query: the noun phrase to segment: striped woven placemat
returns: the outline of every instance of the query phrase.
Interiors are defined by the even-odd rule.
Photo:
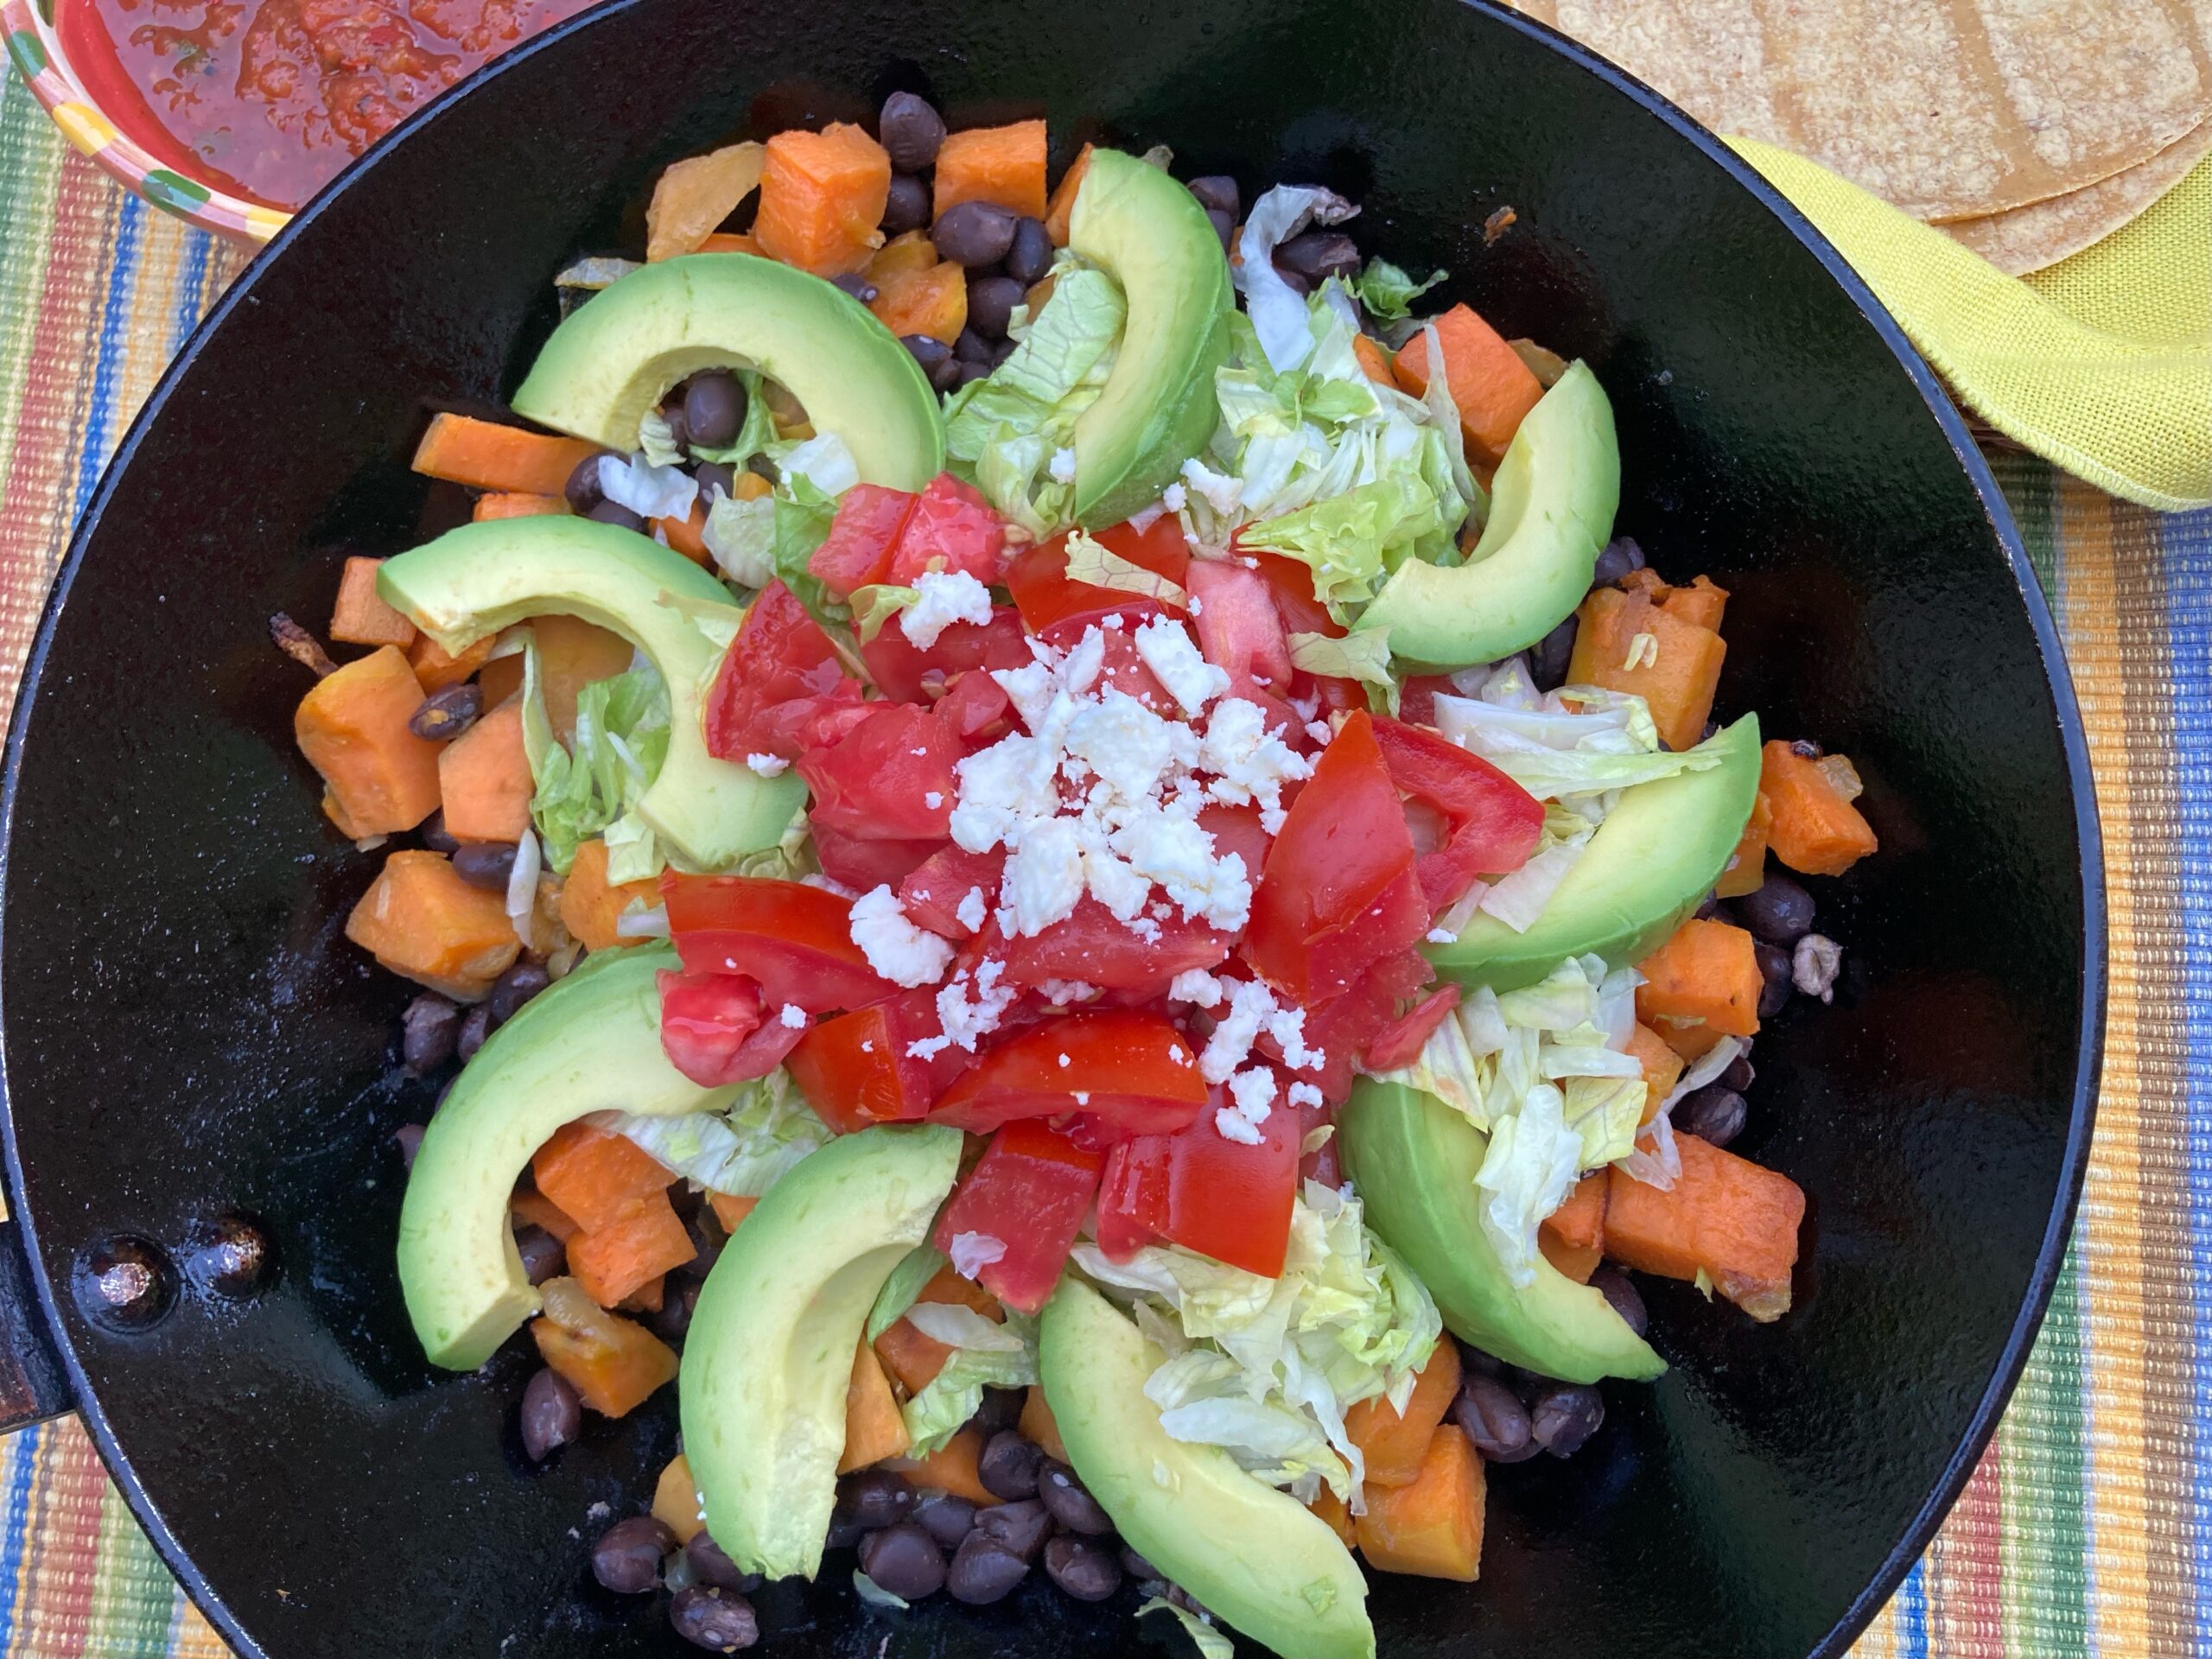
[[[2160,519],[2012,454],[1998,469],[2061,620],[2088,728],[2107,836],[2112,969],[2105,1080],[2096,1140],[2074,1250],[2030,1366],[1998,1437],[1940,1538],[1860,1644],[1867,1659],[2155,1659],[2212,1653],[2212,1463],[2200,1427],[2212,1405],[2212,512]],[[70,151],[13,76],[0,75],[0,721],[3,720],[67,529],[124,426],[194,322],[241,265],[240,255],[127,197]],[[0,1440],[0,1655],[31,1659],[223,1654],[222,1645],[176,1590],[101,1471],[81,1428],[67,1420]]]

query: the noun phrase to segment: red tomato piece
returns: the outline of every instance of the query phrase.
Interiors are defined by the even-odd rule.
[[[854,486],[840,499],[830,531],[808,560],[808,569],[837,600],[847,601],[860,588],[886,581],[899,543],[919,499],[909,493],[863,483]]]
[[[1062,647],[1078,639],[1085,627],[1116,613],[1133,629],[1145,620],[1179,609],[1154,598],[1068,579],[1065,534],[1023,550],[1009,563],[1005,581],[1030,632]],[[1185,585],[1191,556],[1178,519],[1164,513],[1141,533],[1126,523],[1099,531],[1095,538],[1109,550],[1181,587]]]
[[[804,1023],[791,1027],[780,1019],[780,1007],[765,1003],[760,985],[750,977],[718,973],[702,974],[664,970],[657,976],[661,1000],[660,1032],[664,1052],[681,1073],[703,1087],[715,1087],[763,1077],[780,1065],[807,1028]]]
[[[1102,696],[1108,689],[1117,690],[1140,702],[1154,712],[1174,720],[1183,718],[1177,703],[1143,660],[1135,645],[1130,628],[1103,630],[1102,667],[1094,691]]]
[[[1097,1199],[1097,1240],[1109,1256],[1122,1260],[1145,1244],[1163,1239],[1262,1276],[1278,1276],[1283,1268],[1298,1179],[1302,1116],[1279,1097],[1260,1129],[1260,1143],[1249,1146],[1220,1135],[1213,1112],[1224,1101],[1217,1091],[1192,1126],[1173,1135],[1141,1135],[1115,1147],[1109,1155]]]
[[[1351,715],[1318,762],[1313,777],[1291,805],[1255,894],[1243,953],[1264,979],[1309,1007],[1349,989],[1370,964],[1421,939],[1432,916],[1416,879],[1414,845],[1370,715],[1361,710]]]
[[[810,829],[816,856],[824,875],[846,887],[864,893],[886,883],[895,887],[924,862],[947,844],[944,839],[889,840],[862,840],[845,835],[810,817]]]
[[[945,472],[934,479],[917,499],[892,551],[887,580],[896,585],[912,586],[920,575],[931,571],[963,571],[988,586],[1000,582],[1005,543],[1005,523],[976,490]]]
[[[958,788],[953,769],[962,753],[947,728],[923,709],[904,704],[882,704],[833,746],[802,755],[797,766],[813,794],[812,822],[857,840],[918,840],[946,837]]]
[[[931,1120],[982,1134],[1016,1119],[1082,1112],[1133,1133],[1173,1132],[1192,1122],[1205,1103],[1206,1090],[1197,1065],[1197,1044],[1161,1014],[1145,1010],[1110,1009],[1071,1014],[1032,1026],[977,1058],[931,1107]]]
[[[1080,981],[1108,990],[1163,989],[1176,974],[1192,968],[1211,969],[1228,958],[1230,938],[1198,920],[1184,918],[1178,909],[1159,922],[1156,938],[1142,938],[1088,894],[1069,917],[1032,937],[1005,939],[993,949],[1006,963],[1010,982],[1032,988],[1049,980]]]
[[[913,1042],[941,1034],[931,989],[901,992],[888,1001],[824,1021],[804,1033],[784,1062],[791,1079],[823,1121],[838,1133],[851,1133],[875,1123],[917,1121],[924,1116],[950,1066],[913,1057],[908,1051]]]
[[[1327,608],[1315,595],[1312,568],[1302,561],[1279,553],[1237,548],[1234,557],[1239,562],[1252,561],[1268,589],[1283,629],[1287,632],[1316,632],[1332,638],[1343,637],[1348,631],[1334,620]]]
[[[997,905],[1007,855],[1001,849],[976,855],[951,843],[937,852],[910,874],[898,890],[900,905],[914,924],[949,939],[962,940],[975,936],[988,922],[990,912]],[[979,893],[985,922],[975,927],[962,921],[957,912],[974,893]]]
[[[1255,880],[1264,868],[1272,840],[1262,826],[1259,807],[1215,804],[1202,808],[1198,816],[1198,825],[1213,837],[1215,855],[1219,859],[1234,851],[1243,859],[1248,879]]]
[[[1392,1024],[1402,1002],[1419,995],[1433,977],[1434,969],[1418,950],[1404,950],[1384,957],[1371,965],[1346,993],[1307,1011],[1303,1038],[1308,1047],[1319,1049],[1325,1059],[1318,1074],[1300,1073],[1302,1078],[1315,1083],[1329,1103],[1340,1103],[1349,1095],[1356,1067],[1371,1043]]]
[[[1294,676],[1287,639],[1268,582],[1256,568],[1243,562],[1249,556],[1217,560],[1193,560],[1189,567],[1187,585],[1195,602],[1193,617],[1203,657],[1230,675],[1231,696],[1248,696],[1256,690],[1276,702],[1289,691]]]
[[[1363,1064],[1372,1071],[1395,1071],[1412,1064],[1438,1027],[1460,1004],[1463,988],[1454,982],[1440,988],[1376,1036],[1366,1048]]]
[[[686,970],[694,975],[744,975],[758,982],[768,1003],[779,1007],[789,1001],[812,1014],[865,1006],[895,994],[899,987],[876,975],[850,937],[849,900],[804,883],[749,877],[687,875],[670,871],[660,879],[672,938]]]
[[[1535,851],[1541,835],[1543,805],[1499,768],[1431,730],[1380,716],[1374,721],[1376,737],[1395,787],[1441,815],[1449,836],[1439,849],[1419,855],[1417,875],[1433,916],[1465,894],[1478,877],[1507,874],[1520,868]]]
[[[957,676],[931,711],[968,750],[987,747],[1007,730],[1012,706],[1010,698],[988,671],[970,671]]]
[[[709,750],[718,758],[741,760],[748,754],[766,753],[792,760],[811,744],[830,742],[866,715],[859,682],[847,676],[830,639],[780,581],[764,589],[748,610],[710,688],[702,720]]]
[[[1006,1304],[1033,1314],[1039,1312],[1056,1287],[1076,1236],[1099,1185],[1105,1154],[1080,1147],[1039,1120],[1024,1118],[1003,1125],[940,1215],[934,1237],[936,1247],[950,1256],[957,1236],[973,1233],[997,1239],[1006,1247],[999,1259],[979,1265],[975,1280]]]
[[[1459,690],[1448,676],[1406,676],[1400,679],[1400,719],[1408,724],[1433,728],[1436,724],[1435,699],[1438,695],[1459,696]]]
[[[995,607],[988,624],[958,622],[947,626],[926,652],[912,645],[895,620],[886,624],[873,640],[861,646],[861,655],[873,681],[887,699],[918,704],[950,683],[957,676],[976,670],[1018,669],[1033,660],[1022,632],[1019,613],[1008,605]]]

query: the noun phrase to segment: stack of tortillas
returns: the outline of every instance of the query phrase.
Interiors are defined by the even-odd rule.
[[[1563,31],[1644,79],[1716,131],[1759,138],[1813,158],[2018,275],[2053,264],[2117,229],[2179,181],[2212,148],[2212,0],[1514,0],[1524,12]]]

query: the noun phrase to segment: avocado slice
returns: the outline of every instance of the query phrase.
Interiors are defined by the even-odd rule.
[[[1515,435],[1495,477],[1491,515],[1481,537],[1464,564],[1446,568],[1411,560],[1395,572],[1355,626],[1362,629],[1389,628],[1392,656],[1407,664],[1449,669],[1496,661],[1535,644],[1574,611],[1590,586],[1596,557],[1608,539],[1619,497],[1619,454],[1610,404],[1592,372],[1579,359],[1529,412]]]
[[[912,355],[864,305],[829,282],[791,266],[743,253],[690,255],[646,265],[620,278],[559,323],[512,400],[517,414],[624,453],[637,448],[640,420],[677,382],[702,369],[731,365],[753,368],[783,385],[800,402],[815,429],[842,437],[864,482],[918,492],[944,468],[944,439],[940,402]]]
[[[597,954],[533,999],[497,1031],[464,1069],[425,1132],[404,1195],[397,1247],[397,1271],[410,1319],[429,1360],[448,1370],[474,1370],[542,1305],[521,1264],[508,1216],[515,1181],[539,1147],[568,1122],[603,1109],[658,1116],[721,1109],[735,1097],[736,1088],[702,1089],[672,1067],[660,1048],[658,973],[679,966],[673,949],[660,944]]]
[[[772,1578],[816,1574],[830,1522],[854,1356],[870,1307],[894,1266],[925,1238],[957,1173],[963,1137],[946,1126],[875,1127],[836,1139],[807,1157],[772,1186],[725,1246],[701,1290],[678,1375],[683,1445],[712,1537],[741,1568]]]
[[[1755,804],[1760,774],[1759,727],[1756,715],[1747,715],[1696,748],[1722,757],[1718,766],[1628,788],[1529,929],[1518,933],[1491,916],[1478,913],[1453,942],[1423,947],[1442,976],[1468,987],[1486,984],[1501,992],[1538,982],[1570,957],[1595,953],[1613,966],[1634,963],[1656,948],[1711,890],[1738,842]]]
[[[1089,1284],[1065,1276],[1040,1319],[1039,1364],[1044,1392],[1074,1470],[1129,1544],[1221,1619],[1287,1659],[1372,1659],[1376,1648],[1360,1568],[1332,1529],[1294,1499],[1255,1478],[1218,1447],[1176,1440],[1166,1433],[1144,1384],[1165,1356]]]
[[[1152,503],[1210,440],[1218,422],[1214,376],[1227,357],[1234,290],[1221,241],[1195,197],[1162,169],[1120,151],[1094,149],[1073,207],[1070,226],[1070,251],[1103,269],[1122,286],[1128,306],[1122,339],[1107,385],[1074,426],[1075,518],[1086,529],[1109,527]]]
[[[733,626],[741,614],[719,582],[678,553],[633,531],[565,514],[462,524],[423,546],[385,560],[377,580],[379,594],[449,652],[533,614],[573,615],[619,633],[653,662],[667,683],[671,706],[671,742],[659,776],[637,803],[638,810],[681,861],[708,871],[727,866],[743,854],[775,845],[804,801],[804,785],[794,772],[768,779],[707,753],[700,707],[722,651],[679,606],[720,607]]]
[[[1348,1171],[1364,1204],[1366,1222],[1430,1289],[1446,1324],[1456,1335],[1510,1363],[1573,1382],[1589,1383],[1608,1376],[1647,1380],[1664,1371],[1664,1363],[1614,1311],[1601,1292],[1565,1277],[1540,1257],[1531,1286],[1515,1287],[1478,1223],[1474,1178],[1485,1156],[1489,1138],[1443,1102],[1407,1085],[1363,1077],[1339,1116],[1338,1130]]]

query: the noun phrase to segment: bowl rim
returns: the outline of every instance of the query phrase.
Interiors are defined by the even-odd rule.
[[[2024,1298],[1961,1437],[1937,1478],[1867,1584],[1811,1649],[1806,1659],[1842,1659],[1927,1548],[1979,1465],[2028,1360],[2063,1267],[2086,1174],[2104,1050],[2108,941],[2102,833],[2083,720],[2051,608],[2005,499],[1943,383],[1879,298],[1814,223],[1720,137],[1650,86],[1566,35],[1498,0],[1458,0],[1462,6],[1560,54],[1665,124],[1783,225],[1857,308],[1921,397],[1980,502],[2014,580],[2053,698],[2080,855],[2081,1001],[2063,1164]],[[115,448],[56,569],[24,667],[0,766],[0,899],[5,899],[22,751],[60,613],[117,484],[208,341],[237,308],[250,302],[259,278],[346,189],[418,129],[439,119],[466,93],[605,18],[651,3],[652,0],[607,0],[522,42],[484,65],[393,128],[270,234],[265,245],[189,334]],[[60,1315],[62,1292],[46,1271],[30,1208],[22,1203],[22,1173],[3,1046],[0,1050],[0,1132],[10,1216],[18,1223],[41,1311],[54,1337],[81,1418],[108,1471],[165,1564],[228,1643],[247,1659],[268,1658],[177,1543],[108,1421]],[[29,0],[0,0],[10,21]]]

